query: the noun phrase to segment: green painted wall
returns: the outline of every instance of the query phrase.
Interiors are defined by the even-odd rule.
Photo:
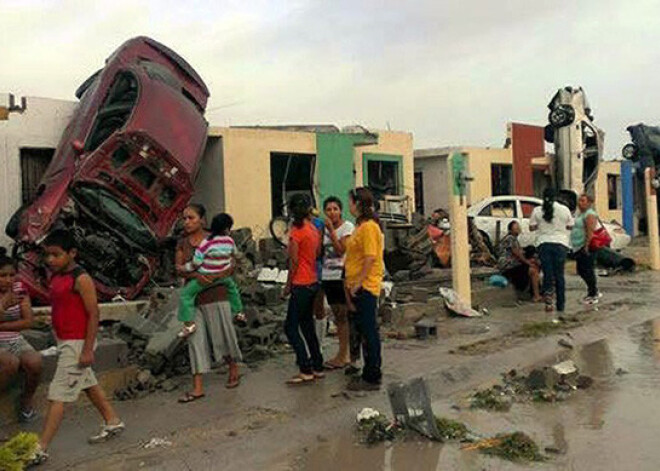
[[[355,144],[363,141],[366,136],[359,134],[329,133],[317,133],[316,138],[317,164],[317,179],[319,195],[319,208],[327,197],[336,196],[340,198],[344,207],[344,217],[350,219],[350,215],[348,211],[348,194],[355,186],[354,163],[354,148]]]

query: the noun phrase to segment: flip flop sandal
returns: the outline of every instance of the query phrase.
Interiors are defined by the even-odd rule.
[[[287,385],[297,385],[306,384],[314,382],[316,376],[312,375],[307,375],[299,374],[288,380],[286,382]]]
[[[317,379],[323,379],[326,377],[325,373],[321,372],[315,371],[313,373],[314,378]]]
[[[179,404],[180,403],[188,403],[196,401],[205,397],[205,394],[197,395],[191,394],[193,393],[188,392],[182,397],[178,399]]]
[[[343,369],[348,364],[341,365],[334,363],[330,361],[328,361],[323,364],[324,368],[328,370],[332,370]]]

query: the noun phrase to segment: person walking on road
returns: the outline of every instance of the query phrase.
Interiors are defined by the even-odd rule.
[[[349,309],[354,317],[356,329],[363,341],[363,357],[364,365],[361,377],[353,379],[348,386],[348,390],[379,390],[382,377],[381,368],[382,364],[381,345],[377,321],[377,310],[384,270],[383,252],[384,248],[384,238],[374,212],[375,202],[371,191],[365,188],[358,188],[349,193],[350,212],[356,219],[357,226],[352,236],[346,242],[345,283],[349,298]]]
[[[547,311],[552,312],[554,308],[553,303],[553,293],[556,298],[556,311],[562,313],[565,308],[565,263],[569,247],[569,232],[573,225],[573,218],[568,208],[556,201],[556,193],[554,189],[548,187],[543,194],[543,204],[532,211],[530,222],[530,231],[536,231],[536,245],[538,249],[543,275],[542,290]]]
[[[587,296],[583,299],[583,303],[587,305],[593,305],[598,303],[600,295],[597,286],[597,279],[594,264],[594,254],[590,247],[597,226],[599,221],[596,211],[592,208],[593,204],[593,200],[588,194],[582,194],[578,200],[578,212],[571,232],[570,239],[576,262],[578,274],[587,285]]]

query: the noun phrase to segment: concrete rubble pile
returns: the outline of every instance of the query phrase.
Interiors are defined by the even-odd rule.
[[[257,244],[248,228],[232,232],[232,236],[240,252],[237,257],[238,261],[234,276],[241,289],[247,321],[244,325],[236,324],[236,330],[244,361],[249,365],[271,357],[281,350],[280,345],[284,342],[283,323],[286,313],[286,304],[281,295],[286,276],[287,255],[284,249],[273,240],[266,239]],[[113,326],[113,335],[125,341],[129,348],[129,361],[142,367],[136,379],[127,387],[116,392],[117,399],[127,399],[147,394],[156,389],[171,389],[177,386],[171,378],[190,373],[187,343],[176,335],[182,326],[176,317],[179,299],[177,288],[152,288],[148,305],[140,312],[126,318]]]

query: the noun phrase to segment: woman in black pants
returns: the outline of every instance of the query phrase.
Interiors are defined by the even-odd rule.
[[[587,286],[587,296],[583,299],[583,303],[587,305],[593,305],[598,303],[600,295],[597,286],[597,278],[595,273],[594,260],[594,254],[590,249],[591,241],[598,222],[598,217],[596,212],[592,208],[593,200],[589,195],[583,194],[578,200],[578,213],[571,234],[571,245],[574,252],[578,274],[583,280]]]
[[[357,332],[363,340],[363,357],[364,365],[361,378],[356,378],[347,386],[351,390],[376,390],[380,388],[381,378],[381,346],[377,320],[377,307],[384,271],[383,251],[384,247],[384,238],[374,212],[375,202],[372,193],[367,188],[359,188],[350,192],[349,201],[351,214],[356,218],[356,229],[346,242],[345,283],[349,296],[349,307]]]

